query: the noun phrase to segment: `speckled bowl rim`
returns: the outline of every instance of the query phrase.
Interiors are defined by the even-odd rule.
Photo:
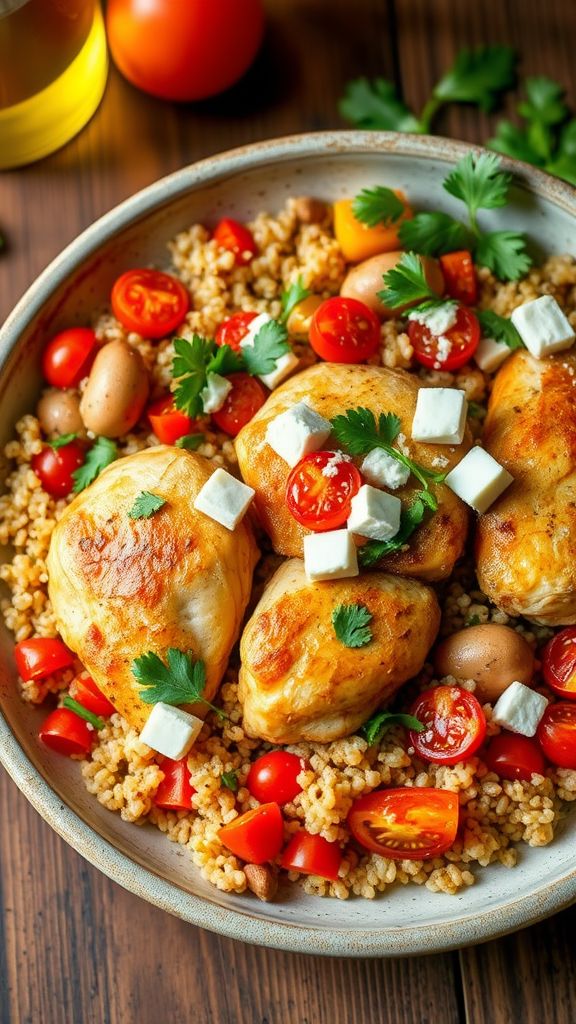
[[[25,754],[0,713],[0,762],[29,801],[56,833],[100,871],[132,893],[189,922],[234,939],[295,952],[328,955],[382,957],[423,954],[448,950],[498,937],[545,918],[576,902],[576,867],[562,877],[543,884],[527,896],[481,913],[460,916],[457,920],[426,925],[360,930],[330,929],[269,921],[246,913],[218,906],[167,881],[120,852],[65,805]],[[18,303],[0,331],[0,375],[23,330],[38,315],[50,295],[79,264],[115,234],[143,216],[201,184],[206,185],[269,163],[321,155],[380,153],[454,162],[480,147],[439,137],[355,131],[326,131],[257,142],[201,160],[154,183],[108,212],[71,242],[38,277]],[[525,188],[552,201],[572,215],[576,215],[576,190],[567,184],[519,161],[503,159],[503,166],[511,171]]]

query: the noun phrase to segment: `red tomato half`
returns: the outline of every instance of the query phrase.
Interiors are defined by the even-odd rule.
[[[446,254],[438,257],[444,278],[446,292],[449,297],[470,306],[476,305],[478,297],[478,287],[472,255],[469,251],[463,250]]]
[[[57,708],[47,716],[39,731],[39,737],[45,745],[54,751],[65,756],[86,756],[90,753],[94,732],[90,730],[87,722],[67,708]]]
[[[323,472],[334,458],[335,453],[331,451],[320,451],[304,456],[293,468],[288,477],[286,489],[286,501],[291,515],[302,525],[317,532],[335,529],[343,525],[350,516],[352,498],[359,490],[362,483],[362,477],[354,464],[348,461],[334,462],[330,465],[330,476]]]
[[[235,314],[230,318],[219,325],[216,331],[215,338],[216,343],[221,346],[226,344],[236,352],[240,352],[241,348],[240,343],[248,332],[249,324],[259,315],[255,312],[246,311],[242,311]]]
[[[218,835],[224,845],[233,853],[245,861],[256,864],[260,864],[276,858],[283,844],[283,820],[279,805],[273,801],[243,814],[219,830]]]
[[[167,758],[161,764],[161,769],[164,773],[164,778],[160,784],[154,798],[155,805],[167,810],[193,810],[192,797],[195,791],[191,784],[187,756],[175,761]]]
[[[268,393],[262,383],[254,377],[242,372],[229,374],[227,378],[232,384],[232,389],[227,395],[223,405],[218,411],[212,414],[212,419],[221,430],[233,437],[251,420],[256,413],[265,403]]]
[[[417,755],[426,761],[444,764],[454,764],[472,755],[480,746],[486,734],[486,720],[481,706],[474,694],[455,686],[439,686],[425,691],[416,699],[409,712],[425,726],[422,732],[410,731],[410,740],[416,751]]]
[[[195,426],[195,421],[175,407],[172,395],[168,394],[154,402],[147,410],[148,418],[152,429],[156,436],[163,444],[172,445],[180,438],[194,432]]]
[[[265,754],[255,760],[252,764],[248,775],[246,784],[250,794],[263,803],[269,801],[275,801],[282,804],[292,801],[302,788],[296,779],[305,766],[303,759],[287,751],[277,750]]]
[[[472,358],[480,339],[480,325],[474,313],[464,306],[459,306],[455,324],[443,335],[449,343],[449,351],[445,354],[442,349],[442,344],[437,336],[433,335],[426,326],[413,320],[408,321],[408,336],[413,347],[416,360],[424,367],[449,371],[461,368]]]
[[[58,498],[66,497],[73,490],[74,484],[73,473],[85,462],[85,449],[80,443],[73,441],[63,447],[56,449],[46,446],[38,454],[34,455],[31,461],[31,467],[41,483],[44,490],[53,497]]]
[[[523,736],[509,733],[501,733],[493,738],[483,755],[483,759],[490,771],[494,772],[502,778],[512,781],[518,779],[529,782],[533,773],[543,775],[545,770],[545,762],[537,743],[533,740]]]
[[[94,714],[103,717],[110,717],[115,711],[114,706],[100,690],[94,681],[87,673],[83,673],[73,680],[69,687],[70,696],[88,710]]]
[[[309,340],[314,351],[324,360],[337,363],[359,363],[364,361],[376,352],[380,343],[380,322],[374,312],[362,302],[356,299],[343,297],[333,297],[322,303],[313,314],[310,326]]]
[[[246,226],[230,218],[223,218],[215,228],[213,236],[219,246],[233,252],[235,256],[235,262],[239,267],[248,264],[257,253],[257,247],[252,234]]]
[[[46,380],[51,386],[59,388],[75,387],[88,374],[92,360],[96,352],[97,340],[94,330],[87,328],[77,327],[63,330],[52,338],[44,350],[42,361],[42,371]]]
[[[459,806],[457,793],[434,788],[409,787],[376,791],[355,800],[348,815],[348,824],[355,839],[367,849],[387,858],[422,860],[439,856],[453,845],[457,833],[459,817]]]
[[[576,626],[570,626],[557,633],[547,644],[542,653],[542,670],[546,682],[553,691],[568,700],[576,700]]]
[[[282,855],[280,864],[284,869],[305,874],[314,875],[333,881],[337,881],[342,858],[342,853],[338,844],[327,840],[319,835],[313,835],[301,829],[293,835]]]
[[[565,768],[576,769],[576,703],[558,702],[547,707],[539,725],[537,733],[537,739],[546,758],[554,765]]]
[[[52,638],[36,637],[18,642],[14,650],[17,669],[20,676],[24,681],[41,679],[72,666],[74,661],[72,654],[60,639]]]
[[[123,326],[150,339],[162,338],[173,332],[182,322],[189,307],[189,296],[183,284],[174,276],[158,271],[146,268],[130,270],[121,275],[114,283],[111,294],[111,303],[114,314]]]

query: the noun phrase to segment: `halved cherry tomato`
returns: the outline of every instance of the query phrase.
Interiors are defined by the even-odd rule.
[[[88,710],[96,715],[104,717],[110,717],[115,711],[114,706],[101,691],[93,680],[87,673],[83,673],[75,678],[70,685],[69,691],[71,697]]]
[[[87,722],[67,708],[57,708],[49,714],[40,728],[39,737],[45,745],[54,751],[65,756],[87,756],[91,750],[94,732],[90,730]]]
[[[547,707],[538,727],[537,734],[537,739],[546,758],[554,765],[565,768],[576,769],[576,703],[558,702]]]
[[[479,701],[470,692],[455,686],[439,686],[427,690],[420,694],[410,709],[410,714],[414,715],[424,726],[423,732],[410,731],[410,739],[418,756],[427,761],[443,764],[454,764],[472,755],[480,746],[486,734],[486,719]]]
[[[235,262],[239,267],[248,264],[257,253],[257,247],[253,235],[247,227],[239,222],[230,218],[223,218],[216,227],[213,236],[219,246],[233,252],[235,256]]]
[[[569,700],[576,700],[576,626],[570,626],[557,633],[547,644],[542,653],[542,670],[546,682],[551,689],[561,696]]]
[[[65,497],[73,490],[74,484],[73,474],[85,461],[85,448],[76,441],[72,441],[68,444],[56,449],[46,446],[31,459],[31,467],[41,483],[44,490],[53,497],[58,498]]]
[[[233,437],[251,420],[256,413],[265,403],[268,393],[262,383],[254,377],[242,372],[229,374],[227,378],[232,384],[232,389],[228,394],[221,408],[212,414],[212,419],[221,430]]]
[[[451,298],[466,305],[472,306],[476,305],[478,298],[478,287],[472,255],[469,251],[463,250],[446,254],[439,257],[440,265],[443,273],[446,293]]]
[[[324,301],[313,314],[310,326],[310,343],[315,352],[324,360],[337,363],[359,363],[367,359],[376,352],[380,343],[380,322],[374,312],[360,300],[337,296]]]
[[[47,345],[44,351],[42,359],[42,372],[47,382],[53,387],[62,388],[74,387],[88,374],[93,357],[96,353],[97,341],[95,332],[89,328],[76,327],[63,330],[54,336]]]
[[[259,315],[255,312],[247,311],[240,311],[219,325],[215,334],[215,341],[220,346],[227,345],[237,352],[241,351],[241,347],[240,343],[248,332],[249,325]]]
[[[148,407],[147,414],[151,427],[156,436],[163,444],[172,445],[180,438],[194,432],[195,421],[175,407],[172,395],[168,394],[157,400]]]
[[[193,810],[192,797],[196,791],[191,784],[187,756],[177,760],[172,760],[167,758],[162,762],[161,769],[164,773],[164,777],[157,790],[154,800],[155,805],[167,810]]]
[[[533,740],[523,736],[509,733],[501,733],[493,738],[482,756],[489,770],[498,774],[501,778],[513,781],[517,779],[529,781],[533,773],[543,775],[545,770],[545,762],[537,743]]]
[[[153,339],[165,337],[175,330],[182,322],[189,307],[189,296],[183,284],[173,276],[160,271],[144,268],[127,271],[114,282],[111,294],[111,303],[114,314],[123,326],[140,334],[144,337]]]
[[[342,858],[342,851],[337,843],[328,841],[320,835],[313,835],[301,829],[293,835],[282,855],[280,864],[284,869],[305,874],[314,875],[333,881],[337,881]]]
[[[316,532],[335,529],[343,525],[350,516],[352,498],[359,490],[362,483],[362,478],[359,471],[351,461],[334,461],[334,451],[319,451],[305,456],[293,467],[288,477],[286,488],[286,502],[291,515],[302,525]],[[329,473],[325,473],[326,467],[330,469]]]
[[[40,679],[44,678],[73,665],[74,659],[72,654],[60,639],[54,638],[36,637],[21,641],[15,645],[14,651],[16,664],[19,675],[25,681]]]
[[[349,812],[347,821],[354,838],[364,847],[384,857],[395,859],[422,860],[435,858],[451,847],[456,837],[459,819],[459,804],[457,794],[451,791],[433,788],[409,787],[376,791],[355,800]]]
[[[282,805],[292,800],[303,789],[296,779],[305,766],[303,759],[292,753],[282,750],[275,750],[267,753],[256,759],[251,765],[246,784],[250,794],[263,803],[267,801],[275,801]]]
[[[450,371],[460,368],[470,360],[477,348],[480,338],[480,325],[474,313],[464,306],[458,306],[456,323],[440,337],[447,339],[449,349],[444,353],[443,344],[438,336],[432,334],[428,327],[413,320],[408,321],[408,336],[413,347],[416,360],[425,367]]]
[[[247,862],[258,864],[275,859],[280,851],[283,841],[283,820],[279,805],[274,802],[269,802],[243,814],[219,830],[218,835],[222,842],[234,854]]]

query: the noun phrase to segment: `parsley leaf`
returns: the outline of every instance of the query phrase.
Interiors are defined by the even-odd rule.
[[[282,312],[279,319],[281,323],[286,323],[293,309],[301,302],[312,294],[310,290],[304,287],[303,279],[300,275],[296,281],[291,284],[288,289],[282,292],[281,297]]]
[[[511,350],[524,347],[522,340],[516,328],[510,319],[500,316],[492,310],[477,310],[476,315],[482,329],[483,336],[487,337],[491,337],[498,341],[505,343]]]
[[[510,173],[500,170],[500,160],[495,154],[481,153],[475,156],[469,153],[461,160],[443,182],[443,188],[450,194],[463,201],[467,206],[472,224],[474,227],[478,210],[502,207],[506,204],[511,178]]]
[[[237,792],[239,787],[238,778],[237,773],[233,771],[223,772],[221,776],[221,784],[233,792]]]
[[[384,557],[402,549],[417,528],[423,521],[426,509],[426,504],[422,499],[422,492],[421,491],[411,505],[402,509],[400,517],[400,528],[396,536],[387,541],[380,541],[372,540],[358,550],[358,556],[359,564],[364,568],[368,568],[376,564]]]
[[[174,403],[176,408],[193,418],[202,414],[203,408],[200,394],[206,384],[206,367],[212,356],[213,348],[212,343],[198,335],[194,334],[190,341],[183,338],[175,338],[173,342],[175,353],[172,364],[172,376],[177,379],[176,387],[174,391]]]
[[[437,255],[462,249],[472,248],[471,233],[461,222],[442,212],[420,212],[410,219],[403,221],[399,229],[399,239],[403,246],[424,255]]]
[[[242,355],[235,352],[227,343],[219,346],[214,346],[215,350],[206,364],[206,376],[210,373],[225,376],[239,371],[243,369],[243,362]]]
[[[149,518],[166,504],[166,499],[148,491],[142,491],[137,497],[131,510],[128,512],[128,516],[133,519]]]
[[[434,96],[443,102],[459,102],[476,104],[484,111],[491,111],[500,93],[509,89],[515,84],[515,51],[510,46],[493,45],[478,48],[473,50],[463,49],[458,53],[453,66],[434,87]]]
[[[478,262],[489,269],[501,280],[517,280],[526,274],[533,261],[526,251],[526,244],[524,236],[517,232],[505,230],[492,232],[482,235],[478,241],[475,253]]]
[[[404,205],[397,195],[392,189],[382,186],[376,186],[371,189],[364,189],[353,199],[352,210],[355,219],[370,227],[374,227],[379,224],[388,225],[397,221],[404,211]]]
[[[132,661],[132,673],[137,681],[143,688],[140,693],[142,700],[150,704],[161,702],[176,706],[200,702],[207,704],[220,717],[226,717],[223,711],[213,705],[202,696],[206,683],[206,675],[204,661],[194,660],[192,656],[176,648],[168,648],[167,653],[167,666],[156,653],[149,651]]]
[[[336,637],[348,648],[358,648],[367,645],[373,637],[369,624],[373,616],[365,606],[360,604],[341,605],[335,607],[332,613],[332,623]]]
[[[105,721],[102,717],[98,716],[86,708],[81,704],[68,695],[66,695],[63,700],[62,705],[75,713],[79,717],[83,719],[92,725],[94,729],[98,731],[103,729],[105,725]]]
[[[88,450],[84,463],[72,473],[74,484],[73,493],[79,493],[95,480],[100,473],[117,458],[118,452],[116,443],[111,439],[104,437],[98,437],[92,447]]]
[[[77,433],[67,433],[59,436],[52,440],[48,440],[46,444],[53,449],[57,450],[67,445],[77,438]]]
[[[417,732],[423,731],[425,727],[416,717],[408,714],[398,713],[383,710],[377,712],[361,727],[361,731],[370,746],[380,741],[387,728],[396,725],[400,725],[407,729]]]
[[[195,434],[190,434],[182,436],[175,441],[175,446],[184,449],[194,451],[202,444],[205,438],[204,434],[199,433]]]
[[[347,120],[361,128],[368,129],[414,133],[422,130],[419,121],[406,105],[398,96],[395,86],[389,80],[379,77],[372,80],[362,77],[347,84],[344,96],[339,104],[339,113]]]
[[[243,346],[242,353],[244,365],[247,372],[255,376],[264,376],[272,372],[275,368],[279,358],[291,350],[287,342],[288,333],[285,325],[274,319],[263,324],[255,336],[254,344]]]
[[[387,307],[393,310],[411,303],[428,299],[438,299],[437,295],[430,287],[426,279],[422,261],[415,252],[405,252],[395,266],[384,274],[384,289],[377,293],[379,297]]]

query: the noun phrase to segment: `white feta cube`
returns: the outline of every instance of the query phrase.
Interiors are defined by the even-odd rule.
[[[365,457],[360,467],[360,471],[368,483],[376,487],[385,487],[394,490],[406,484],[410,476],[410,469],[405,466],[391,455],[381,449],[375,448]]]
[[[511,349],[503,342],[500,342],[493,338],[486,337],[481,339],[475,352],[473,357],[476,363],[483,372],[490,373],[495,372],[502,364],[511,353]]]
[[[259,378],[265,386],[272,390],[298,365],[299,360],[293,351],[289,351],[280,356],[274,368],[269,374],[259,375]],[[242,339],[240,343],[241,348],[254,345],[255,339],[261,328],[266,324],[272,321],[273,318],[267,313],[261,313],[252,320],[246,334]]]
[[[504,491],[514,481],[512,475],[492,457],[489,453],[479,446],[474,446],[464,457],[447,475],[445,481],[446,485],[464,501],[480,513],[484,513],[489,507]]]
[[[316,412],[303,402],[299,402],[269,422],[266,433],[266,441],[281,458],[292,468],[302,457],[322,448],[332,430],[331,423]]]
[[[533,738],[549,702],[546,698],[521,682],[513,681],[498,699],[493,710],[492,721],[512,732]]]
[[[228,394],[232,388],[232,383],[224,377],[215,373],[208,373],[206,385],[199,394],[202,401],[204,413],[210,414],[221,409],[225,401]]]
[[[205,514],[231,531],[236,527],[245,514],[255,494],[254,489],[248,486],[221,468],[217,468],[199,492],[194,502],[194,508]]]
[[[543,295],[516,308],[512,313],[510,318],[527,348],[532,355],[538,359],[558,351],[564,350],[572,346],[575,336],[574,331],[568,320],[555,298],[549,295]]]
[[[369,485],[363,485],[352,499],[350,516],[347,525],[348,530],[361,536],[381,541],[389,540],[397,534],[400,528],[401,500],[386,492]]]
[[[178,760],[187,754],[200,732],[204,723],[194,715],[160,701],[155,704],[146,723],[140,734],[140,739],[148,746],[159,753],[173,760]]]
[[[412,438],[417,441],[440,444],[460,444],[464,436],[467,412],[467,403],[464,391],[451,388],[420,388],[418,392],[416,408],[412,426]]]
[[[316,581],[354,577],[359,574],[356,546],[350,533],[346,530],[341,529],[328,532],[311,534],[304,537],[304,564],[306,574],[309,580]]]

